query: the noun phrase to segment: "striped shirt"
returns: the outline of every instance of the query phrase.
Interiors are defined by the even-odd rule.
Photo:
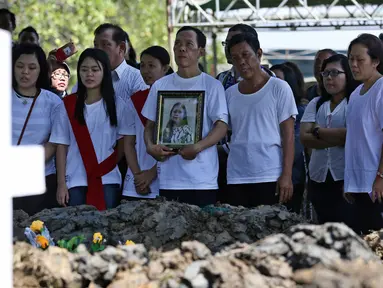
[[[20,145],[35,145],[37,144],[42,145],[48,142],[51,132],[53,123],[59,106],[62,101],[57,95],[49,91],[42,89],[36,101],[28,122]],[[13,89],[12,98],[12,145],[17,145],[23,127],[30,108],[33,101],[33,97],[24,97],[18,94]],[[46,164],[45,171],[45,176],[56,173],[54,160],[53,158]]]
[[[116,96],[119,97],[126,102],[136,92],[141,90],[145,90],[149,88],[145,83],[141,75],[139,70],[127,64],[125,59],[116,69],[112,71],[112,78]],[[72,88],[72,93],[77,93],[77,84]]]

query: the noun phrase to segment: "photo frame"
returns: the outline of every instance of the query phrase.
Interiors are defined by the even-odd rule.
[[[156,144],[164,145],[170,148],[177,149],[196,143],[202,139],[203,117],[205,98],[205,91],[158,91],[157,108],[157,117],[155,133]]]

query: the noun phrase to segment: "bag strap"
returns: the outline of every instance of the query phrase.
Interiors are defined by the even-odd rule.
[[[17,145],[20,145],[21,142],[25,131],[31,115],[33,109],[35,104],[38,97],[41,93],[40,94],[40,89],[37,89],[36,94],[34,98],[28,113],[26,118],[20,135],[18,140]]]

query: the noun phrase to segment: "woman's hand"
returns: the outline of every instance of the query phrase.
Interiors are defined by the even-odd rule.
[[[138,194],[146,195],[150,193],[150,188],[149,190],[150,185],[156,177],[157,175],[156,170],[153,171],[153,169],[148,169],[150,170],[144,170],[134,175],[134,183]]]
[[[377,176],[373,184],[372,191],[372,200],[375,204],[376,199],[378,199],[379,203],[381,203],[383,198],[383,178]]]
[[[69,194],[68,189],[66,184],[65,183],[63,184],[58,184],[56,198],[59,205],[66,207],[69,202]]]

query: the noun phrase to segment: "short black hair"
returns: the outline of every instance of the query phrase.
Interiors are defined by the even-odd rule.
[[[23,35],[21,34],[25,32],[28,33],[33,33],[38,37],[36,38],[40,39],[38,32],[31,26],[29,26],[21,30],[18,36],[20,39],[20,36]]]
[[[333,50],[329,48],[325,48],[325,49],[318,50],[315,57],[316,57],[320,54],[325,53],[330,54],[332,56],[338,54],[338,53]]]
[[[382,42],[383,40],[383,34],[382,32],[379,36],[379,38]]]
[[[378,60],[379,62],[377,69],[380,74],[383,74],[383,42],[376,36],[371,34],[365,33],[360,35],[356,38],[357,39],[352,40],[349,46],[348,51],[348,57],[351,52],[352,46],[358,44],[360,44],[364,46],[368,49],[368,55],[374,60]]]
[[[184,26],[177,31],[176,35],[177,35],[181,32],[186,31],[193,31],[196,33],[197,37],[197,42],[198,48],[205,48],[206,46],[206,37],[202,31],[197,28],[190,26]]]
[[[248,33],[254,35],[256,37],[258,37],[258,35],[255,29],[252,27],[248,25],[244,24],[240,23],[242,24],[237,24],[231,27],[228,32],[240,31],[240,32],[244,33]]]
[[[102,24],[95,29],[94,34],[95,36],[99,35],[105,31],[111,29],[113,30],[113,35],[112,37],[113,41],[117,43],[117,45],[118,45],[123,42],[128,41],[127,34],[120,26],[113,24],[109,23],[105,23],[103,24]]]
[[[5,8],[1,8],[0,11],[0,15],[5,15],[9,14],[10,16],[11,21],[13,26],[13,29],[16,29],[16,18],[14,13],[13,13],[9,10]]]
[[[159,60],[161,64],[161,65],[165,66],[170,64],[170,56],[167,50],[164,48],[160,46],[152,46],[146,49],[142,52],[140,57],[141,57],[146,54],[147,55],[149,55]]]
[[[46,55],[41,47],[37,45],[33,44],[25,43],[27,44],[18,44],[13,47],[12,52],[12,56],[13,78],[13,88],[17,90],[17,84],[16,79],[14,73],[14,69],[16,61],[20,58],[20,56],[24,54],[31,55],[35,55],[38,61],[40,68],[40,73],[36,83],[36,88],[49,90],[50,86],[49,81],[48,70],[49,72],[48,63],[46,57]]]
[[[228,44],[228,48],[229,54],[231,54],[230,51],[232,47],[243,42],[245,42],[253,49],[254,53],[258,53],[257,52],[260,48],[260,44],[258,38],[252,34],[248,33],[243,33],[235,35],[231,38],[231,39]]]

